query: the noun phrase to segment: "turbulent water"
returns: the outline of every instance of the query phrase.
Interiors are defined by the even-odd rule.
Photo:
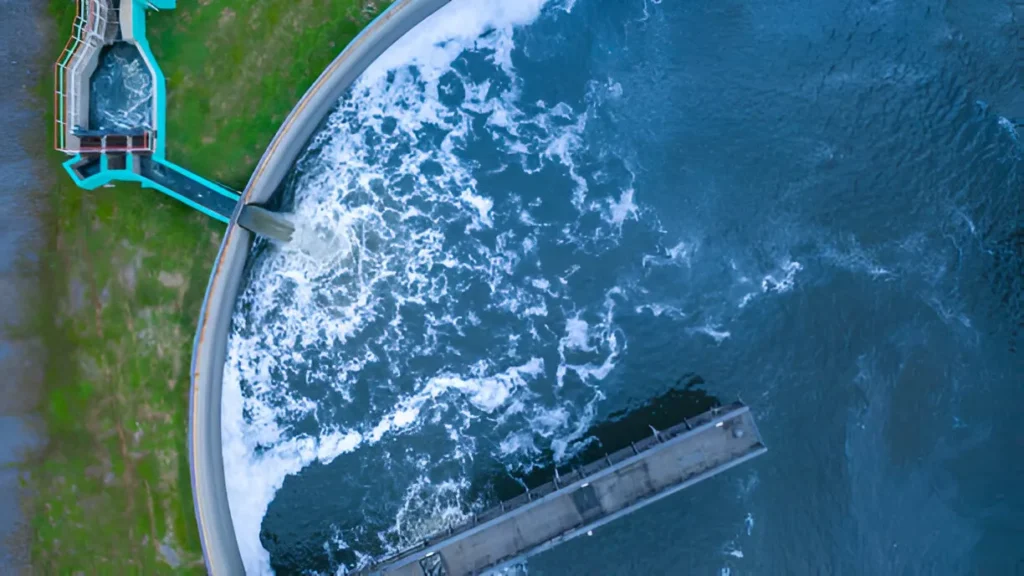
[[[153,77],[140,52],[132,43],[118,42],[103,49],[98,66],[91,79],[89,129],[118,133],[152,128],[153,108]]]
[[[1014,421],[1022,403],[1022,148],[1011,110],[1024,107],[1014,77],[1015,26],[1009,5],[993,0],[966,3],[881,1],[748,3],[455,0],[387,52],[338,103],[294,169],[283,200],[301,224],[292,248],[257,245],[233,322],[224,389],[224,454],[231,510],[243,558],[250,573],[335,573],[359,566],[495,503],[500,483],[569,459],[593,443],[592,426],[696,379],[707,393],[752,405],[771,452],[754,462],[529,561],[529,574],[1002,573],[1024,570],[1021,477],[1024,436]],[[339,240],[311,251],[325,228]]]

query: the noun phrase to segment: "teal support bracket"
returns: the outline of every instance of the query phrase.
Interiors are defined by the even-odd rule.
[[[93,190],[116,181],[138,183],[143,187],[157,190],[219,221],[227,223],[239,199],[238,193],[166,160],[167,131],[166,126],[166,80],[146,38],[146,11],[176,8],[176,0],[122,0],[131,3],[131,21],[119,23],[132,27],[123,37],[135,44],[153,77],[153,129],[150,152],[143,153],[138,151],[120,152],[98,151],[99,163],[94,174],[82,176],[73,169],[84,157],[81,152],[62,164],[77,186],[87,190]],[[109,154],[124,154],[125,168],[111,169],[109,160]],[[139,155],[144,154],[149,158],[144,158]]]

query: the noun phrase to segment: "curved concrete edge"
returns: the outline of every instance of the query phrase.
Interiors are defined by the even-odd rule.
[[[188,443],[190,469],[195,512],[207,570],[213,575],[244,574],[244,568],[232,522],[225,481],[221,437],[221,406],[223,375],[232,316],[253,237],[251,233],[237,225],[242,205],[267,202],[280,185],[324,117],[348,88],[371,63],[407,32],[451,0],[397,0],[353,40],[319,77],[288,116],[263,156],[229,222],[212,273],[202,308],[193,350]]]
[[[449,2],[451,0],[398,0],[362,31],[324,71],[288,116],[259,163],[243,195],[243,203],[260,203],[269,201],[324,117],[354,81],[382,54],[403,35]]]
[[[244,570],[233,526],[227,495],[221,446],[221,388],[231,316],[253,235],[240,227],[232,226],[232,233],[226,235],[220,249],[200,315],[200,326],[195,339],[192,363],[192,386],[189,404],[189,458],[195,514],[207,569],[210,574],[243,574]]]

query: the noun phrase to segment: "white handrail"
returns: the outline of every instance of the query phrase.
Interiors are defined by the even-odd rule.
[[[55,86],[61,101],[61,105],[65,113],[63,121],[58,128],[63,131],[81,125],[78,100],[81,95],[80,82],[89,82],[89,78],[82,78],[83,74],[82,67],[87,64],[89,51],[101,49],[105,42],[105,35],[110,11],[109,0],[81,0],[78,17],[73,25],[73,36],[76,41],[75,49],[68,59],[57,64],[60,72],[59,79],[62,79],[65,86]]]

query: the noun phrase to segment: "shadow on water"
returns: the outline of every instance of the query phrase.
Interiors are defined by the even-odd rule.
[[[390,481],[384,477],[348,476],[344,492],[330,491],[329,487],[339,474],[348,474],[363,466],[374,466],[356,453],[340,457],[331,466],[315,463],[304,470],[302,477],[290,476],[268,510],[261,532],[261,543],[270,552],[274,569],[279,573],[294,573],[300,570],[330,572],[340,563],[355,565],[360,559],[350,547],[342,546],[340,550],[327,551],[321,544],[325,539],[342,537],[349,545],[355,544],[375,555],[387,552],[377,534],[361,534],[359,526],[346,526],[331,520],[322,524],[314,521],[298,525],[280,522],[281,517],[308,510],[312,507],[362,510],[365,518],[377,516],[393,517],[395,513],[391,503],[377,496],[382,485]],[[614,412],[604,421],[591,427],[586,436],[591,439],[587,447],[569,461],[559,466],[559,473],[564,476],[573,466],[579,467],[651,435],[651,427],[663,430],[720,405],[719,400],[704,390],[704,378],[692,373],[682,375],[671,390],[640,405]],[[477,503],[477,511],[523,493],[526,487],[535,488],[552,480],[555,470],[553,465],[524,470],[505,470],[495,459],[482,457],[474,460],[474,469],[468,472],[470,488],[462,501]],[[437,518],[422,530],[410,528],[410,532],[422,537],[463,521],[464,517]],[[536,460],[554,463],[554,454],[548,449]]]
[[[721,405],[720,400],[703,389],[704,379],[696,374],[688,373],[681,376],[674,387],[664,394],[650,400],[638,407],[619,410],[609,415],[608,419],[591,427],[586,436],[591,439],[585,448],[568,461],[557,466],[557,474],[564,476],[574,469],[602,458],[606,455],[627,447],[631,444],[651,435],[654,430],[665,430],[687,419],[701,414]],[[506,500],[524,493],[526,488],[533,489],[552,480],[556,472],[554,453],[548,448],[538,460],[552,464],[527,470],[508,469],[503,473],[492,470],[482,470],[472,484],[477,487],[476,492],[469,495],[471,500]]]

